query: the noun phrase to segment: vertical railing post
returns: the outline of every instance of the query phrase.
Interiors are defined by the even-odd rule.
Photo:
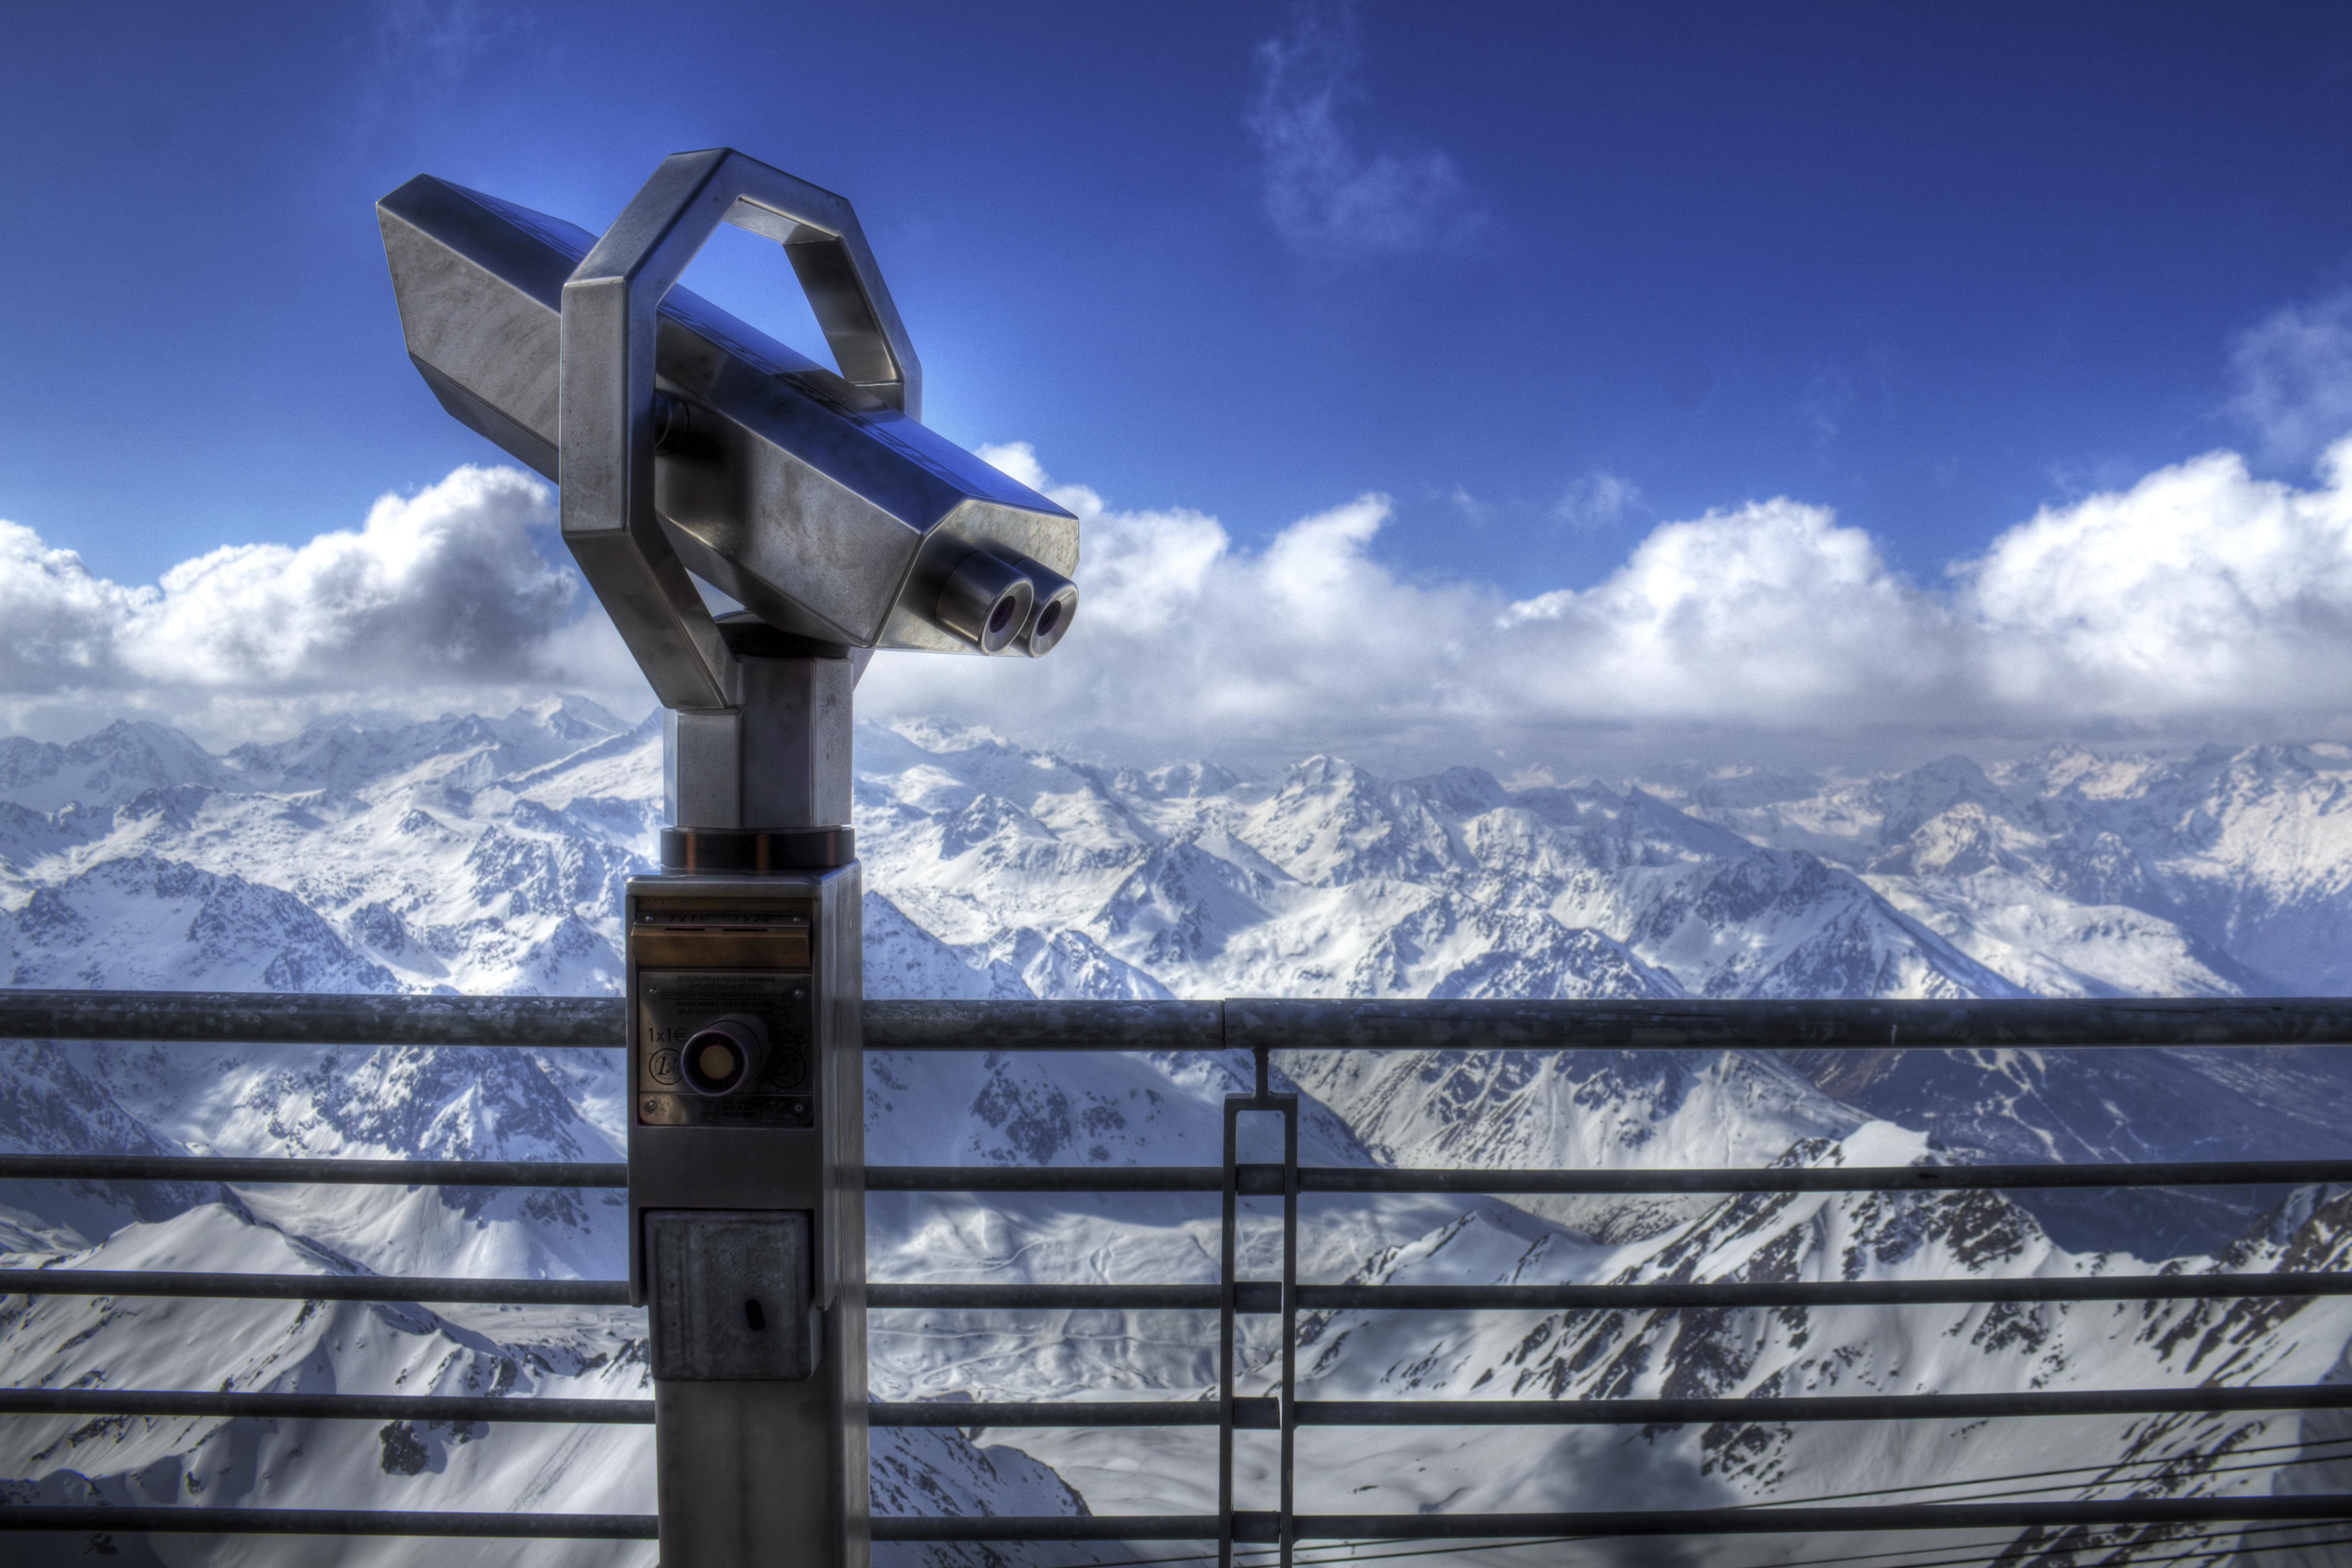
[[[1253,1092],[1224,1100],[1223,1139],[1224,1174],[1221,1253],[1219,1500],[1221,1568],[1232,1568],[1236,1519],[1236,1448],[1234,1415],[1238,1296],[1238,1207],[1244,1163],[1240,1158],[1239,1119],[1245,1112],[1271,1112],[1284,1118],[1281,1184],[1283,1239],[1277,1310],[1281,1342],[1276,1408],[1278,1445],[1277,1506],[1275,1515],[1276,1542],[1283,1568],[1292,1563],[1295,1510],[1296,1362],[1298,1212],[1298,1098],[1272,1091],[1269,1047],[1253,1047]]]
[[[1223,1184],[1222,1208],[1219,1337],[1219,1452],[1218,1466],[1219,1568],[1234,1568],[1235,1488],[1234,1368],[1237,1300],[1238,1115],[1243,1098],[1226,1097],[1223,1126]]]
[[[1299,1109],[1297,1095],[1273,1097],[1265,1087],[1265,1051],[1259,1051],[1261,1098],[1277,1102],[1284,1114],[1283,1209],[1284,1240],[1280,1305],[1281,1323],[1280,1455],[1280,1483],[1278,1540],[1281,1568],[1291,1568],[1294,1545],[1295,1505],[1295,1436],[1297,1428],[1297,1346],[1299,1163]]]

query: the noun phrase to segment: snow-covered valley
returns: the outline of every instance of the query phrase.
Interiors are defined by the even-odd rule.
[[[1400,782],[1328,757],[1252,781],[1203,763],[1139,772],[1012,746],[979,732],[917,726],[858,736],[872,995],[1937,996],[2317,994],[2352,990],[2352,752],[2330,745],[2130,760],[2061,752],[1990,772],[1959,758],[1879,779],[1717,773],[1510,787],[1471,769]],[[619,880],[645,866],[658,807],[658,733],[570,700],[494,718],[312,731],[218,756],[159,726],[119,724],[69,746],[0,740],[0,943],[11,985],[587,994],[616,987]],[[1628,1166],[2344,1155],[2345,1053],[2309,1050],[1780,1057],[1754,1052],[1286,1057],[1313,1163]],[[2345,1363],[2352,1301],[1473,1315],[1338,1313],[1305,1323],[1299,1360],[1308,1397],[1954,1392],[2318,1380]],[[2007,1199],[1954,1194],[1553,1201],[1323,1197],[1307,1205],[1305,1278],[1436,1282],[1884,1279],[2347,1266],[2352,1197],[2277,1192]],[[1300,1507],[1341,1510],[1751,1502],[1929,1484],[2132,1459],[2069,1485],[2147,1479],[2178,1495],[2270,1489],[2273,1472],[2226,1455],[2301,1440],[2299,1417],[2263,1415],[1861,1426],[1316,1431],[1301,1438]],[[592,1052],[0,1046],[0,1149],[609,1160],[621,1147],[617,1063]],[[0,1300],[0,1376],[16,1384],[640,1395],[646,1389],[641,1319],[619,1312],[18,1297]],[[641,1430],[9,1418],[0,1428],[0,1487],[13,1499],[645,1510],[651,1503]],[[622,1268],[617,1194],[184,1184],[0,1184],[0,1246],[14,1265],[611,1277]],[[1049,1060],[1012,1054],[871,1059],[868,1131],[876,1162],[1212,1162],[1238,1062],[1184,1055]],[[1215,1205],[1188,1197],[885,1196],[871,1205],[876,1279],[1138,1282],[1214,1278]],[[877,1398],[1185,1397],[1213,1383],[1214,1321],[1189,1313],[1003,1315],[894,1312],[876,1318],[871,1375]],[[877,1436],[877,1507],[885,1511],[1179,1511],[1213,1500],[1211,1436],[957,1430]],[[289,1545],[120,1538],[117,1552],[181,1561],[298,1560]],[[648,1547],[435,1547],[436,1561],[651,1561]],[[1784,1563],[1822,1542],[1688,1549],[1691,1563]],[[299,1561],[401,1561],[405,1546],[304,1542]],[[1001,1560],[1070,1563],[1142,1553],[1038,1548]],[[1275,1346],[1254,1327],[1244,1347],[1259,1383]],[[2008,1561],[2072,1563],[2053,1540]],[[935,1548],[901,1561],[987,1561]]]

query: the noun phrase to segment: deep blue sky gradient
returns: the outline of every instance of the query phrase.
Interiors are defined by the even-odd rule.
[[[1591,582],[1655,521],[1780,493],[1833,505],[1923,577],[2047,502],[2245,437],[2223,413],[2229,342],[2277,309],[2352,285],[2352,6],[1367,5],[1351,130],[1361,155],[1443,153],[1484,220],[1414,255],[1299,255],[1268,222],[1251,112],[1260,45],[1294,24],[1266,5],[884,5],[16,6],[0,49],[0,512],[131,582],[211,546],[352,526],[372,498],[495,454],[441,414],[403,355],[371,203],[425,170],[598,228],[667,152],[731,143],[854,199],[925,361],[930,418],[960,442],[1030,440],[1055,476],[1091,483],[1118,506],[1199,506],[1249,541],[1369,489],[1398,498],[1381,553],[1417,574],[1483,576],[1518,593]],[[690,275],[703,292],[814,349],[773,249],[730,231]],[[1563,521],[1558,502],[1600,472],[1633,483],[1642,499],[1612,521]]]

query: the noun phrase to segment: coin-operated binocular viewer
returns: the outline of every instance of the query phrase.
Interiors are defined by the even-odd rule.
[[[836,1567],[867,1561],[860,876],[851,830],[852,690],[875,649],[1043,657],[1066,633],[1076,612],[1076,520],[919,423],[919,367],[848,202],[740,154],[721,149],[668,158],[601,238],[561,221],[422,175],[377,206],[410,355],[448,413],[560,485],[562,534],[664,706],[667,811],[659,871],[626,885],[631,1289],[650,1312],[662,1557],[667,1568]],[[839,366],[824,370],[675,284],[721,222],[780,242]],[[696,577],[744,606],[714,618]]]

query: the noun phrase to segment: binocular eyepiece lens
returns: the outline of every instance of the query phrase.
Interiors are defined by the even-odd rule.
[[[721,1020],[707,1026],[691,1036],[680,1054],[681,1075],[690,1089],[708,1097],[730,1093],[748,1079],[763,1041],[757,1025],[750,1021]]]
[[[1077,606],[1077,587],[1070,579],[1002,544],[971,551],[947,577],[939,593],[934,614],[937,624],[985,653],[993,654],[1017,645],[1031,657],[1043,657],[1066,634]]]
[[[1042,657],[1052,649],[1066,633],[1075,616],[1077,602],[1076,584],[1032,563],[1027,571],[1035,585],[1037,598],[1022,638],[1026,652],[1032,657]]]
[[[947,578],[939,594],[934,613],[938,625],[990,655],[1002,651],[1027,620],[1035,595],[1030,578],[986,550],[974,549],[966,555]]]

